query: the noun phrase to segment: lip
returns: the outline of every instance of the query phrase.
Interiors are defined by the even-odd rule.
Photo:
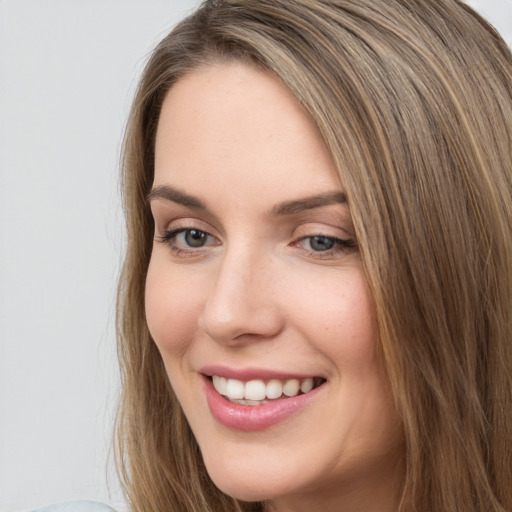
[[[269,380],[274,379],[285,380],[294,378],[301,380],[309,377],[313,378],[318,377],[323,377],[320,375],[310,375],[284,372],[267,369],[260,369],[251,367],[240,369],[236,369],[219,365],[209,365],[201,368],[198,372],[204,375],[210,377],[214,375],[218,375],[223,377],[240,380],[246,382],[246,381],[258,379],[263,380]]]
[[[321,385],[310,392],[292,397],[275,400],[263,405],[255,406],[246,405],[230,402],[216,391],[210,378],[204,373],[202,377],[204,390],[208,406],[212,415],[219,423],[228,428],[241,431],[249,432],[265,430],[285,420],[305,408],[326,386]],[[281,378],[274,375],[270,377],[263,376],[261,371],[258,375],[260,379],[275,378]],[[237,377],[228,377],[243,380],[240,376],[240,372],[236,371]],[[226,371],[212,374],[227,376]],[[250,378],[255,378],[253,373],[249,370]]]

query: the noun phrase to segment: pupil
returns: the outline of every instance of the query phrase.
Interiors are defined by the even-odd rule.
[[[310,245],[313,250],[318,251],[324,251],[332,249],[334,245],[334,241],[331,239],[326,237],[320,236],[316,236],[311,238]]]
[[[196,230],[188,230],[185,234],[185,239],[187,244],[191,247],[199,247],[203,246],[206,240],[206,235],[204,232]]]

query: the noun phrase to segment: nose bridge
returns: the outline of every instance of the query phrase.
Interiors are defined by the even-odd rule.
[[[223,343],[229,343],[236,340],[239,342],[244,335],[250,335],[247,339],[256,337],[265,338],[274,336],[280,329],[280,316],[277,306],[272,297],[272,262],[262,251],[255,250],[249,243],[241,243],[226,249],[218,264],[217,270],[207,297],[200,322],[203,329],[213,340]]]

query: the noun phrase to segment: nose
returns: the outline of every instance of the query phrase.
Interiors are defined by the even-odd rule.
[[[282,329],[284,321],[283,312],[279,305],[277,298],[277,291],[278,281],[273,270],[273,265],[265,255],[247,254],[248,250],[227,251],[217,265],[215,271],[199,321],[200,327],[210,338],[219,343],[236,345],[258,340],[265,340],[274,338]]]

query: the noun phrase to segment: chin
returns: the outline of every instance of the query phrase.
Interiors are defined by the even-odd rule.
[[[254,475],[248,474],[241,476],[240,475],[234,478],[232,476],[222,475],[210,474],[212,480],[218,489],[227,495],[239,500],[249,502],[267,501],[285,495],[284,488],[280,488],[279,484],[273,479],[261,479],[254,478]]]
[[[206,469],[215,486],[224,493],[238,500],[251,502],[272,500],[292,492],[298,481],[285,473],[278,463],[262,463],[257,466],[251,464],[247,460],[237,464],[231,464],[218,456],[214,462],[205,459]]]
[[[238,500],[249,502],[265,501],[273,498],[273,496],[269,496],[268,492],[262,492],[266,485],[255,485],[254,482],[242,481],[231,481],[223,479],[219,480],[214,480],[212,479],[217,488],[227,495]]]

